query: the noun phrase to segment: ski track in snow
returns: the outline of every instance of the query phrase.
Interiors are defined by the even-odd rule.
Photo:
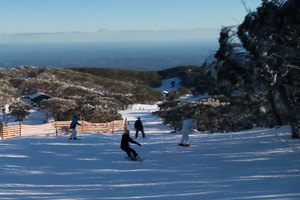
[[[140,116],[145,128],[146,139],[141,138],[141,132],[137,140],[143,146],[131,145],[142,157],[147,158],[142,162],[134,162],[124,159],[125,153],[119,148],[121,134],[86,133],[78,135],[81,139],[80,141],[67,141],[65,137],[18,137],[0,141],[0,199],[60,199],[89,200],[98,199],[113,200],[117,199],[172,200],[241,200],[245,199],[278,200],[300,200],[299,186],[300,182],[300,140],[291,140],[291,131],[289,126],[284,126],[277,129],[254,129],[246,131],[231,133],[195,133],[190,136],[190,147],[179,147],[178,143],[181,137],[180,133],[173,134],[168,126],[163,125],[161,119],[155,116],[151,112],[157,109],[157,105],[134,105],[131,109],[120,112],[129,122],[128,126],[133,138],[134,134],[133,123]]]

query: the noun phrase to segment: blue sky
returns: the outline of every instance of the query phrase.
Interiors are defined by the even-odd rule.
[[[88,42],[111,41],[168,40],[200,40],[217,39],[222,26],[236,25],[242,22],[247,12],[241,0],[0,0],[0,43],[37,42]],[[261,0],[244,0],[248,8],[254,10],[261,4]]]

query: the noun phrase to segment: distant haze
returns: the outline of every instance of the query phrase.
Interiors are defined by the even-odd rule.
[[[245,16],[262,4],[262,0],[113,0],[23,0],[0,0],[1,10],[0,19],[0,67],[9,69],[23,65],[63,68],[68,67],[85,67],[116,68],[140,70],[159,70],[184,65],[202,65],[206,58],[216,52],[218,48],[218,40],[222,27],[238,25],[243,22]]]
[[[50,43],[65,42],[92,42],[115,41],[132,41],[145,40],[149,41],[168,40],[191,40],[214,39],[218,38],[221,27],[226,26],[237,25],[241,23],[247,13],[259,6],[263,2],[260,0],[87,0],[0,0],[1,9],[0,16],[0,43],[41,43],[46,42]]]
[[[58,68],[75,67],[88,67],[111,68],[116,68],[136,70],[159,70],[174,67],[181,65],[202,65],[206,58],[210,55],[214,54],[218,48],[218,41],[192,41],[160,42],[157,41],[153,42],[113,42],[91,43],[66,43],[16,44],[0,44],[0,67],[8,69],[25,65],[43,67],[54,67]]]

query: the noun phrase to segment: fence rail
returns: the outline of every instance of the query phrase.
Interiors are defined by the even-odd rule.
[[[3,125],[0,129],[1,135],[0,135],[2,140],[13,137],[20,136],[65,136],[70,134],[70,129],[69,129],[71,121],[56,121],[50,123],[39,125],[21,125],[23,124],[15,125]],[[91,132],[95,133],[99,132],[106,133],[113,133],[118,130],[123,130],[123,120],[116,120],[111,122],[105,123],[93,123],[85,121],[80,121],[81,126],[76,126],[77,133],[80,134],[86,132]]]

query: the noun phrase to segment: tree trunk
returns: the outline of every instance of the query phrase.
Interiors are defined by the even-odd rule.
[[[267,99],[268,99],[271,105],[273,113],[278,123],[278,125],[282,126],[283,124],[281,119],[278,113],[276,108],[275,103],[273,92],[273,90],[272,90],[270,91],[269,91],[267,95]]]
[[[282,100],[283,105],[287,110],[287,118],[288,122],[291,127],[292,131],[292,138],[300,138],[300,123],[299,125],[300,120],[297,113],[296,108],[296,106],[291,105],[285,88],[283,85],[278,85],[277,89],[280,95],[280,97]]]
[[[299,140],[300,136],[300,121],[296,122],[291,123],[292,134],[292,138],[298,138]]]

